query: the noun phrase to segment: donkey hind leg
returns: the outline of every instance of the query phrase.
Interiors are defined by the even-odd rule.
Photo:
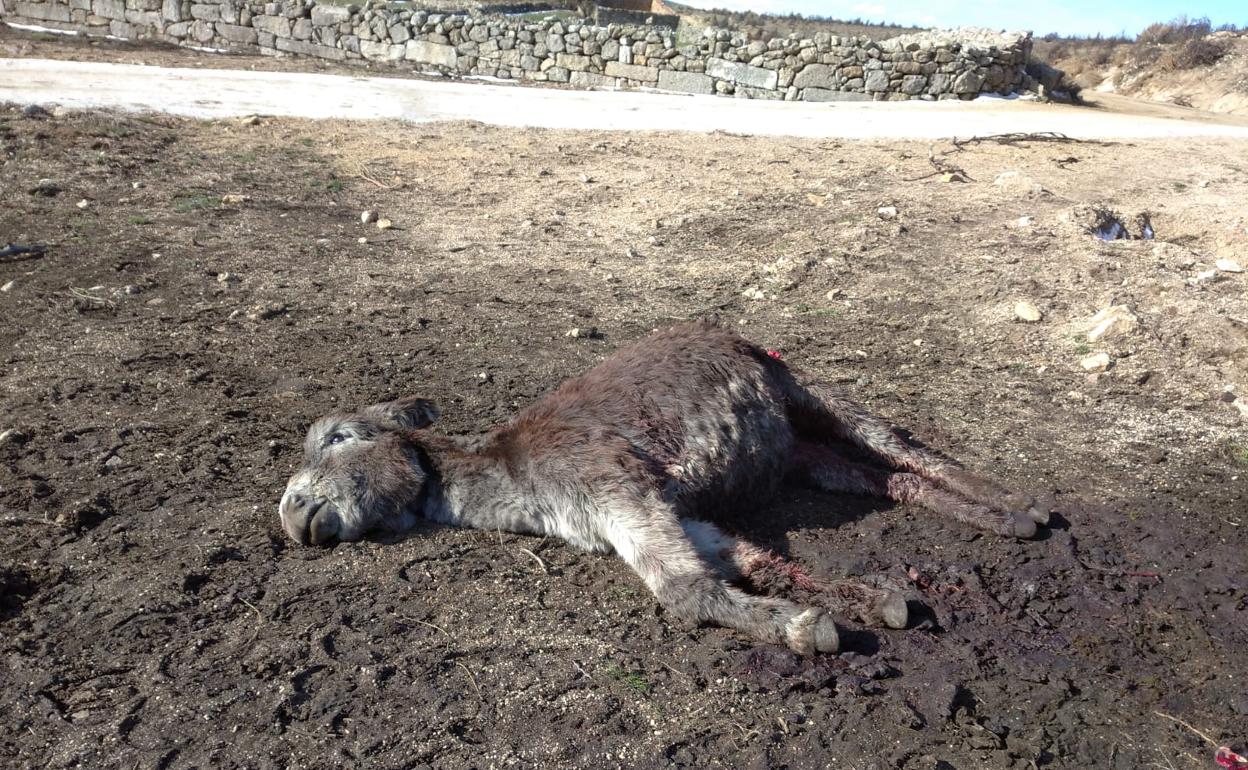
[[[903,595],[899,592],[871,585],[855,579],[821,581],[810,575],[797,563],[747,541],[727,534],[711,523],[699,520],[681,519],[681,526],[704,562],[730,582],[742,581],[759,594],[783,586],[804,599],[809,598],[841,615],[853,617],[866,624],[877,625],[882,624],[895,629],[905,628],[908,622],[908,609]]]
[[[942,515],[1000,535],[1027,538],[1035,535],[1037,523],[1031,516],[995,509],[936,486],[933,482],[915,473],[895,472],[854,462],[827,446],[801,441],[794,450],[796,474],[814,486],[827,492],[844,492],[882,497],[901,503],[915,503]]]
[[[800,654],[837,651],[839,639],[833,620],[820,608],[805,608],[780,599],[754,596],[730,586],[703,561],[682,528],[674,511],[666,504],[650,500],[627,506],[614,506],[610,513],[605,535],[614,549],[640,576],[664,607],[675,616],[690,622],[706,622],[735,629],[764,642],[784,644]]]
[[[793,378],[787,385],[786,394],[795,413],[795,428],[806,428],[807,436],[812,431],[833,435],[851,443],[895,468],[915,474],[974,502],[997,510],[1017,511],[1036,524],[1048,524],[1049,510],[1029,496],[1009,491],[997,483],[966,470],[956,463],[904,441],[893,430],[889,423],[874,416],[833,388],[817,383],[800,384]],[[1008,531],[1000,534],[1016,534]]]

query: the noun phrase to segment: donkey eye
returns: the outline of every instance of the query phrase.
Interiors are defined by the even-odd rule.
[[[327,443],[330,445],[334,445],[339,444],[343,442],[347,439],[347,436],[341,433],[334,433],[329,436]]]

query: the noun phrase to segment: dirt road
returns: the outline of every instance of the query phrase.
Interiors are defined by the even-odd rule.
[[[822,138],[875,138],[912,139],[1048,131],[1083,138],[1248,137],[1248,120],[1244,125],[1168,119],[1001,99],[980,99],[973,102],[811,104],[635,92],[602,92],[506,85],[283,72],[176,68],[97,62],[56,61],[41,59],[0,59],[0,101],[64,105],[71,108],[110,108],[159,112],[192,117],[225,117],[255,114],[323,119],[397,119],[415,123],[466,120],[501,126],[565,129],[719,131],[741,134]]]

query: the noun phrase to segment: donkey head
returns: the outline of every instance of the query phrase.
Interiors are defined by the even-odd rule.
[[[303,467],[290,478],[278,509],[284,530],[300,544],[331,544],[336,541],[355,541],[373,528],[401,532],[414,525],[429,477],[414,431],[429,426],[439,415],[432,401],[410,397],[371,406],[352,414],[324,416],[311,426],[305,439]]]

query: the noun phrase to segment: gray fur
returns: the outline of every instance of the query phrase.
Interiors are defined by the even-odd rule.
[[[839,646],[835,626],[823,611],[744,592],[729,582],[748,578],[751,565],[763,563],[765,551],[726,534],[712,523],[727,509],[763,505],[787,475],[827,490],[879,495],[918,504],[999,534],[1029,537],[1048,515],[1033,503],[899,438],[891,427],[836,392],[813,382],[732,332],[710,323],[691,323],[664,330],[622,349],[585,375],[571,380],[484,437],[459,441],[427,430],[438,414],[431,402],[410,398],[316,421],[305,440],[303,468],[291,478],[279,508],[284,530],[298,542],[318,544],[357,539],[371,530],[405,531],[420,516],[457,526],[556,536],[587,550],[620,555],[639,575],[665,608],[680,619],[729,626],[762,641],[786,644],[798,652],[833,651]],[[895,596],[886,615],[891,626],[898,623]],[[847,448],[868,462],[846,460]]]

